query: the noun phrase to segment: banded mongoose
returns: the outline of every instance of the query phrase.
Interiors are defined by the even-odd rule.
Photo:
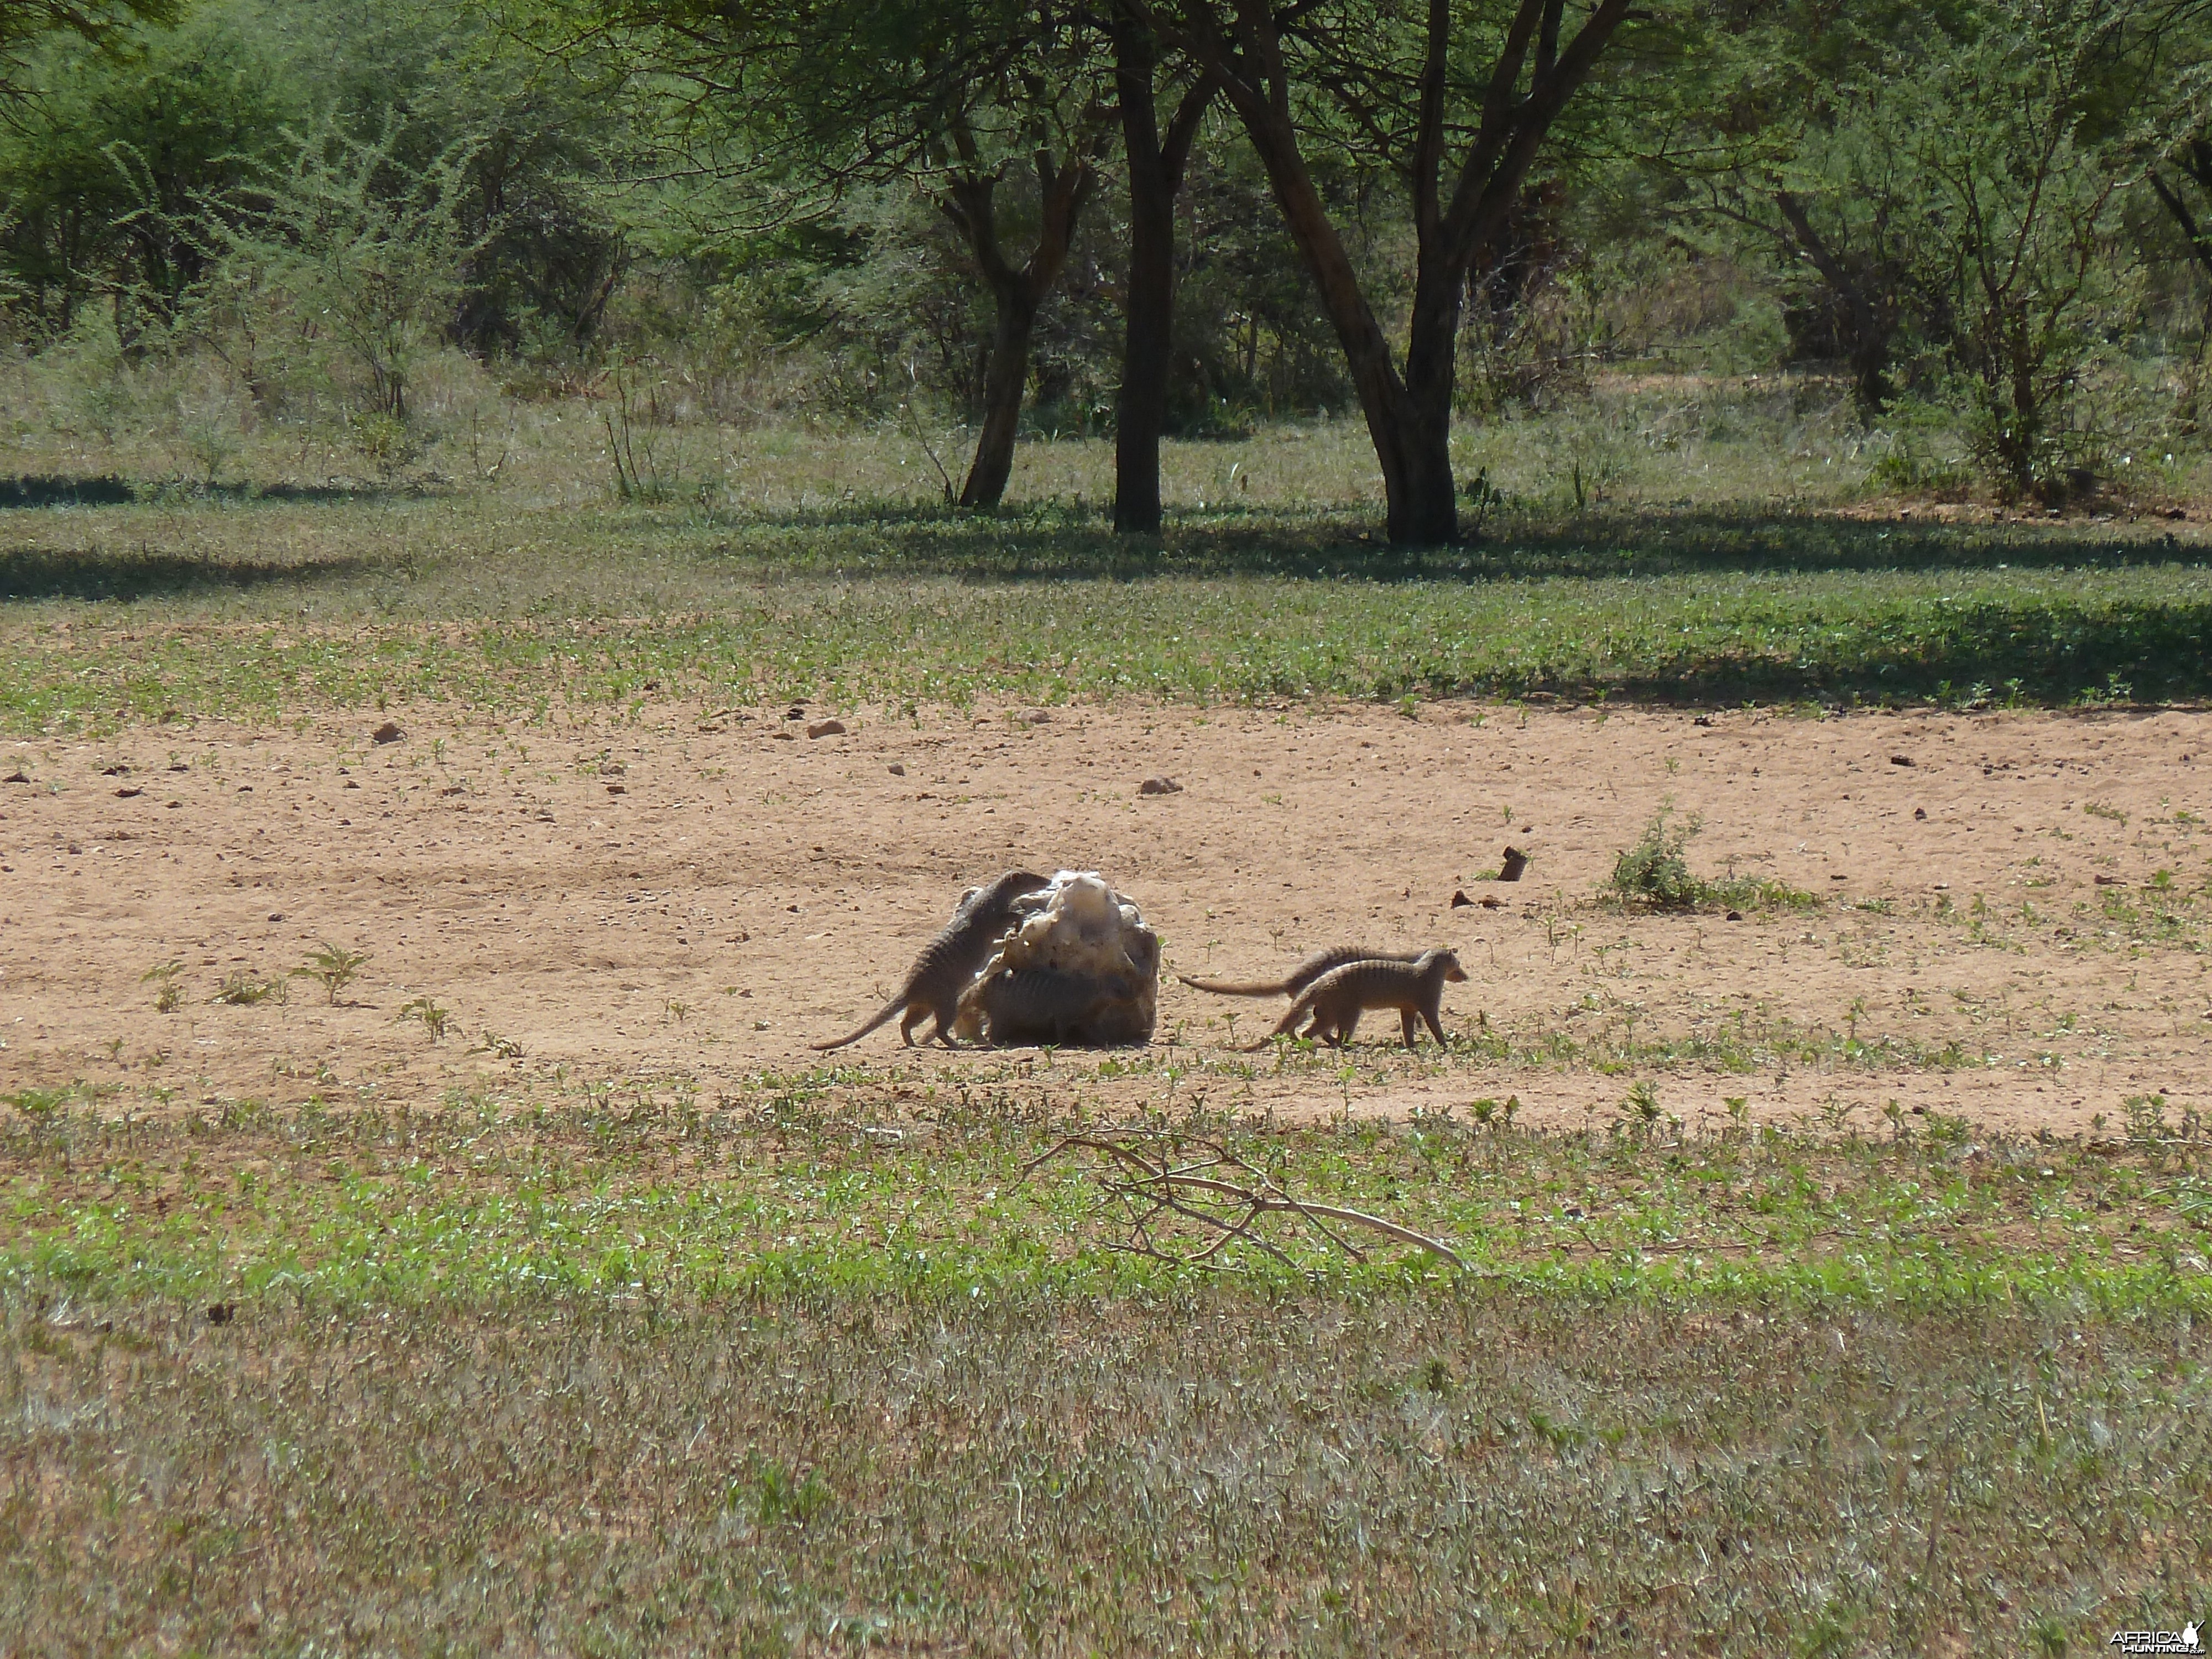
[[[1247,1053],[1264,1047],[1274,1038],[1292,1033],[1309,1015],[1312,1022],[1304,1034],[1339,1046],[1348,1042],[1364,1012],[1392,1008],[1400,1011],[1404,1039],[1409,1049],[1416,1046],[1417,1017],[1425,1021],[1440,1046],[1446,1042],[1438,1016],[1443,984],[1467,981],[1468,976],[1452,950],[1432,949],[1411,963],[1386,960],[1362,960],[1335,968],[1309,985],[1294,1000],[1274,1030],[1245,1048]]]
[[[1419,953],[1377,951],[1361,946],[1336,946],[1316,951],[1301,961],[1281,980],[1273,981],[1232,982],[1203,980],[1178,975],[1183,983],[1211,994],[1243,997],[1288,994],[1296,997],[1315,981],[1335,969],[1354,962],[1373,960],[1410,963],[1417,960]]]
[[[986,887],[969,891],[945,927],[921,951],[900,991],[871,1019],[844,1037],[811,1045],[817,1050],[834,1049],[860,1039],[897,1015],[902,1015],[901,1036],[907,1046],[915,1046],[912,1031],[925,1015],[935,1015],[936,1024],[931,1036],[949,1047],[960,997],[981,969],[994,945],[1018,915],[1018,901],[1050,885],[1048,879],[1028,872],[1008,872]]]
[[[1108,1010],[1134,1000],[1137,986],[1128,975],[1117,974],[1102,977],[1048,968],[1030,968],[998,973],[973,988],[962,1000],[973,1003],[981,1012],[986,1040],[994,1046],[1062,1043],[1093,1038],[1092,1028]]]

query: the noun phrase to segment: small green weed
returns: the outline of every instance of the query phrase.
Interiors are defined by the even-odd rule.
[[[1638,842],[1618,856],[1610,880],[1611,891],[1620,900],[1662,910],[1686,911],[1711,900],[1711,886],[1691,872],[1686,856],[1686,843],[1701,830],[1701,821],[1693,817],[1676,826],[1669,824],[1673,811],[1671,802],[1662,805],[1649,822]]]
[[[451,1017],[450,1011],[440,1006],[428,994],[422,994],[403,1005],[397,1016],[398,1019],[420,1018],[434,1042],[445,1036]]]
[[[1731,874],[1715,881],[1694,874],[1686,860],[1686,846],[1703,827],[1696,816],[1675,823],[1671,799],[1659,807],[1635,844],[1618,855],[1607,890],[1614,901],[1657,911],[1686,912],[1709,908],[1811,909],[1821,903],[1816,896],[1775,881]]]
[[[316,979],[325,984],[327,1006],[336,1006],[339,992],[355,978],[370,958],[367,953],[347,951],[325,940],[319,942],[319,948],[309,955],[307,965],[292,970],[293,976]]]
[[[163,1013],[174,1012],[184,1002],[184,991],[177,981],[185,969],[181,961],[173,960],[147,969],[141,976],[140,983],[154,983],[157,985],[155,1011]]]
[[[2166,1115],[2168,1101],[2163,1092],[2154,1094],[2139,1094],[2128,1097],[2122,1102],[2126,1139],[2135,1144],[2154,1144],[2165,1139],[2170,1131]]]
[[[289,1001],[289,987],[283,976],[259,980],[246,970],[238,969],[224,977],[210,1002],[229,1006],[254,1006],[268,1000],[282,1004]]]

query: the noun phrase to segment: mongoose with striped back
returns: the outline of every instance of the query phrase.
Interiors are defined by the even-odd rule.
[[[1314,981],[1332,970],[1354,962],[1373,960],[1410,963],[1417,960],[1419,953],[1377,951],[1359,945],[1333,946],[1313,953],[1294,966],[1284,978],[1271,981],[1228,982],[1178,975],[1183,983],[1199,990],[1221,995],[1254,997],[1283,994],[1297,997]]]
[[[994,1046],[1059,1044],[1090,1037],[1093,1027],[1109,1009],[1134,999],[1137,987],[1127,975],[1115,974],[1103,977],[1048,968],[1029,968],[999,973],[971,988],[961,1000],[974,1003],[981,1013],[986,1041]]]
[[[927,1014],[936,1017],[932,1037],[949,1047],[960,997],[981,970],[997,941],[1018,916],[1018,901],[1049,886],[1049,878],[1019,871],[1006,872],[988,886],[968,893],[946,927],[921,950],[899,992],[875,1016],[844,1037],[811,1045],[817,1050],[834,1049],[860,1040],[896,1016],[901,1016],[901,1036],[907,1046],[915,1046],[912,1031]]]
[[[1434,948],[1411,963],[1381,959],[1358,961],[1333,969],[1306,987],[1296,998],[1274,1030],[1244,1049],[1247,1053],[1264,1047],[1276,1037],[1291,1034],[1310,1016],[1311,1022],[1304,1034],[1339,1046],[1348,1042],[1364,1012],[1395,1008],[1401,1014],[1404,1039],[1409,1049],[1416,1045],[1417,1018],[1425,1022],[1440,1046],[1446,1041],[1438,1018],[1443,986],[1468,978],[1452,950]]]

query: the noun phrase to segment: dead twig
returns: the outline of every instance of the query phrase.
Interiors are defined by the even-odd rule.
[[[1291,1260],[1279,1245],[1255,1229],[1268,1215],[1293,1214],[1355,1261],[1367,1256],[1340,1228],[1362,1228],[1431,1253],[1462,1268],[1466,1265],[1456,1251],[1437,1240],[1364,1211],[1298,1199],[1269,1175],[1217,1142],[1184,1136],[1159,1137],[1160,1153],[1150,1158],[1128,1140],[1072,1134],[1059,1140],[1024,1166],[1023,1178],[1070,1151],[1088,1151],[1108,1160],[1109,1170],[1098,1179],[1104,1197],[1125,1210],[1129,1236],[1116,1249],[1183,1266],[1212,1266],[1230,1243],[1245,1243],[1288,1266]],[[1162,1230],[1163,1221],[1187,1223],[1205,1242],[1194,1247]]]

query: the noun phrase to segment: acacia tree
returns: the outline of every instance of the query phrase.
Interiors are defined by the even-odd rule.
[[[1568,0],[1312,0],[1281,7],[1268,0],[1139,0],[1149,21],[1216,83],[1250,138],[1342,347],[1384,477],[1389,540],[1399,546],[1445,544],[1457,538],[1457,511],[1449,450],[1459,327],[1470,269],[1504,234],[1552,129],[1631,15],[1631,0],[1586,0],[1570,17]],[[1311,154],[1317,145],[1349,145],[1400,169],[1410,206],[1418,253],[1401,366],[1315,179]]]
[[[958,499],[967,507],[995,507],[1009,477],[1037,313],[1061,277],[1083,211],[1095,195],[1098,155],[1112,123],[1099,26],[1089,16],[1038,0],[833,0],[799,8],[766,0],[536,0],[533,33],[558,33],[560,48],[579,58],[607,45],[667,125],[673,173],[744,181],[752,196],[750,229],[820,216],[853,190],[901,181],[921,191],[958,232],[994,307],[977,448]],[[1034,179],[1034,200],[1008,186]],[[1027,230],[1026,252],[1009,245]]]
[[[16,101],[28,95],[27,70],[29,53],[48,36],[73,35],[105,50],[121,46],[137,24],[173,22],[180,10],[179,0],[0,0],[0,104]]]
[[[1719,221],[1754,235],[1778,260],[1796,313],[1819,342],[1809,355],[1839,356],[1850,369],[1855,404],[1863,420],[1877,418],[1892,398],[1900,337],[1917,328],[1922,334],[1942,333],[1942,298],[1917,262],[1924,190],[1911,131],[1901,125],[1899,100],[1882,95],[1886,82],[1863,63],[1793,77],[1787,116],[1767,113],[1748,131],[1704,131],[1683,149],[1695,161],[1680,163],[1696,185],[1694,217]]]

